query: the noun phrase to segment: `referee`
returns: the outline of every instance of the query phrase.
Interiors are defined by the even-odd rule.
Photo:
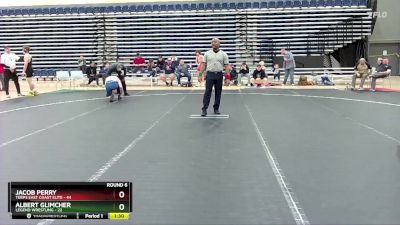
[[[215,101],[213,106],[215,114],[220,114],[219,109],[222,89],[223,81],[223,70],[225,69],[226,74],[230,74],[230,71],[228,55],[220,49],[220,40],[217,38],[212,38],[212,49],[206,52],[204,56],[204,60],[202,63],[202,67],[201,72],[203,75],[205,71],[207,71],[206,76],[206,87],[205,92],[203,98],[203,105],[201,117],[205,117],[207,115],[207,111],[210,101],[213,85],[215,89]]]
[[[120,79],[122,86],[124,94],[124,96],[129,96],[129,95],[126,88],[125,77],[127,73],[127,70],[125,66],[121,63],[117,63],[119,62],[112,64],[108,69],[107,67],[106,77],[111,76],[114,72],[118,74],[118,78]],[[124,72],[122,75],[122,71]]]

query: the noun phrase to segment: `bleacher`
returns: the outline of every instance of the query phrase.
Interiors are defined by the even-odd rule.
[[[84,55],[87,61],[95,60],[99,65],[118,60],[128,65],[138,51],[147,59],[151,58],[155,59],[160,55],[167,57],[174,55],[194,64],[194,52],[198,49],[206,52],[210,47],[210,42],[213,37],[219,37],[222,41],[222,47],[229,55],[232,63],[240,64],[243,60],[252,63],[263,59],[270,66],[273,56],[277,56],[282,47],[288,48],[297,56],[309,56],[324,55],[371,34],[371,9],[367,6],[368,0],[288,0],[284,1],[253,1],[217,2],[191,2],[185,3],[108,5],[37,8],[0,8],[0,44],[12,46],[16,54],[23,45],[31,45],[35,68],[41,74],[53,74],[54,70],[76,70],[79,56]]]

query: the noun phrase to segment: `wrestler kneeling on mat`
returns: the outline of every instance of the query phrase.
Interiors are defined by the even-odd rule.
[[[110,102],[113,102],[114,100],[114,95],[117,94],[118,96],[118,101],[122,100],[121,99],[121,95],[123,88],[121,81],[117,76],[113,75],[109,76],[108,76],[105,81],[106,93],[106,97],[110,97]]]

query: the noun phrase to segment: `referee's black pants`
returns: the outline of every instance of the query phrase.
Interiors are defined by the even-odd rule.
[[[13,80],[14,83],[18,94],[21,94],[20,89],[20,87],[16,70],[13,71],[13,72],[9,69],[5,69],[4,74],[4,88],[7,96],[8,94],[9,96],[9,83],[10,79]]]
[[[223,82],[223,73],[221,72],[207,72],[206,77],[206,87],[203,99],[203,106],[202,110],[207,110],[209,106],[213,86],[214,86],[215,92],[215,101],[213,106],[214,110],[219,110],[220,103],[222,90]]]
[[[125,76],[124,76],[120,74],[118,74],[118,78],[120,79],[123,89],[124,95],[127,95],[128,94],[127,91],[125,80]]]

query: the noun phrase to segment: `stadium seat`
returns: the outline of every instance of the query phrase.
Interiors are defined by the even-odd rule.
[[[229,9],[236,9],[236,3],[233,3],[233,2],[229,4]]]
[[[293,6],[291,7],[300,8],[302,4],[301,3],[299,0],[295,0],[293,3]]]
[[[191,4],[190,5],[189,11],[190,10],[197,10],[197,4],[193,3]]]
[[[317,7],[325,7],[326,5],[325,1],[323,0],[318,0],[317,5]]]
[[[268,8],[268,2],[261,2],[260,8]]]
[[[28,15],[29,13],[28,14],[28,10],[29,9],[25,8],[21,10],[22,15]]]
[[[301,7],[309,7],[310,6],[310,2],[307,0],[302,0],[301,5]]]
[[[360,1],[358,0],[351,0],[351,6],[359,6],[360,5]]]
[[[285,6],[283,1],[277,1],[276,6],[276,8],[284,8]]]
[[[175,11],[175,9],[174,5],[170,4],[171,5],[167,5],[167,11]]]
[[[56,71],[56,77],[57,81],[69,81],[70,79],[70,72],[68,71]],[[47,74],[47,70],[43,70],[42,73],[42,75],[43,73],[46,77],[48,73]]]
[[[132,7],[133,11],[130,12],[144,12],[144,6],[142,5],[137,5],[139,6],[134,5],[136,6]]]
[[[277,6],[276,7],[276,2],[275,1],[272,1],[268,2],[268,8],[276,8]]]
[[[10,9],[9,10],[5,9],[2,10],[3,14],[3,15],[8,16],[12,15],[14,11],[15,10]],[[12,10],[12,12],[10,11]]]
[[[145,5],[144,7],[144,11],[147,12],[151,12],[152,10],[152,6],[150,5]]]
[[[78,12],[78,8],[76,7],[72,7],[71,10],[71,14],[77,14]]]
[[[85,13],[89,14],[93,14],[94,12],[94,7],[85,7]]]
[[[154,4],[156,5],[153,5],[153,7],[152,11],[157,11],[155,12],[160,11],[160,6],[158,4]],[[139,10],[138,9],[138,11],[139,11]]]
[[[130,5],[129,8],[129,12],[134,12],[138,11],[137,8],[137,6],[135,5]],[[108,7],[107,6],[106,11],[108,11]],[[113,10],[112,8],[110,12],[114,11]]]
[[[81,14],[86,13],[86,11],[85,7],[79,7],[78,9],[78,13]]]
[[[213,10],[214,8],[213,9],[213,4],[211,3],[206,3],[205,8],[207,10]]]
[[[189,4],[183,4],[182,7],[183,12],[184,11],[188,11],[189,9]]]
[[[122,5],[122,12],[127,13],[125,12],[129,12],[129,6],[128,5],[124,5],[123,7]]]
[[[28,10],[28,14],[31,15],[35,15],[36,13],[35,9],[32,8]]]
[[[163,4],[161,5],[160,6],[160,11],[167,11],[167,5]]]
[[[315,0],[310,0],[309,5],[311,7],[317,7],[317,1]]]
[[[34,11],[36,12],[33,14],[38,15],[42,15],[43,13],[43,9],[41,8],[36,8]]]
[[[15,9],[14,11],[14,15],[22,15],[22,10],[20,9]]]
[[[205,10],[206,9],[204,3],[199,3],[198,6],[198,10]]]
[[[254,2],[253,4],[253,8],[258,9],[260,8],[260,3],[258,2]]]
[[[326,0],[326,2],[325,6],[328,7],[334,7],[335,5],[335,4],[334,0]]]
[[[343,4],[342,0],[336,0],[334,4],[336,5],[334,6],[337,6],[342,7],[343,5]]]
[[[360,0],[359,6],[367,6],[368,4],[368,0]]]
[[[248,9],[252,8],[252,3],[250,2],[246,2],[245,4],[245,8]]]
[[[285,1],[284,4],[284,8],[292,8],[293,6],[293,2],[291,1]]]
[[[43,8],[43,10],[42,11],[44,15],[46,15],[50,14],[50,12],[49,8]]]
[[[245,7],[243,2],[239,2],[237,5],[237,9],[244,9]]]
[[[176,4],[175,6],[175,10],[178,11],[182,11],[182,5],[180,4]]]
[[[122,10],[121,6],[115,6],[114,8],[116,13],[121,13],[122,11]]]
[[[214,10],[221,10],[222,8],[220,3],[214,3],[214,7],[213,5]]]
[[[346,7],[352,6],[351,5],[351,4],[350,0],[343,0],[343,1],[342,5]]]
[[[106,9],[106,13],[111,13],[115,12],[114,9],[114,7],[112,6],[108,6]]]
[[[71,8],[67,7],[68,8],[64,8],[64,12],[67,14],[71,14]]]
[[[228,3],[222,3],[221,8],[225,10],[227,10],[229,8]]]
[[[49,13],[52,14],[57,14],[57,12],[56,8],[50,8]]]

